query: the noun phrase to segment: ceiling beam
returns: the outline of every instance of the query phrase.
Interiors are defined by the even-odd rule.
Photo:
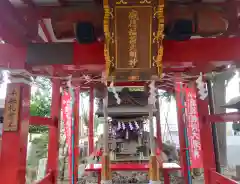
[[[59,4],[62,6],[66,6],[70,3],[65,0],[58,0]]]
[[[26,15],[28,14],[23,14],[26,16],[24,16],[7,0],[1,0],[0,3],[0,24],[1,30],[5,30],[6,33],[7,31],[9,35],[2,33],[2,39],[6,41],[7,42],[16,44],[16,42],[27,42],[31,40],[36,40],[37,32],[37,20],[33,20]],[[17,37],[19,38],[14,41],[11,37]]]
[[[51,18],[54,16],[61,16],[59,15],[65,16],[69,14],[86,13],[98,13],[103,12],[103,7],[93,2],[83,2],[76,6],[36,6],[35,9],[35,13],[41,18]],[[25,7],[21,6],[16,8],[18,8],[18,11],[23,12],[21,13],[32,11],[30,7]]]
[[[79,6],[64,6],[66,7],[60,6],[47,6],[43,7],[36,6],[34,10],[39,19],[46,19],[48,18],[53,20],[54,21],[65,21],[69,23],[75,23],[81,21],[87,21],[92,22],[95,27],[102,27],[103,23],[103,10],[102,6],[97,5],[93,3],[80,3],[83,5]],[[27,13],[32,10],[28,7],[19,7],[18,10],[23,13]]]
[[[44,22],[41,18],[38,18],[38,13],[37,15],[35,11],[36,7],[35,3],[31,0],[21,0],[24,4],[28,5],[30,8],[29,10],[32,16],[36,18],[34,19],[37,20],[39,19],[39,23],[41,28],[42,28],[44,35],[45,33],[45,37],[46,37],[48,42],[52,42],[52,40],[49,32],[48,31]]]
[[[197,67],[196,69],[200,71],[207,68],[200,66],[210,66],[209,70],[213,69],[211,64],[238,64],[240,61],[240,54],[239,50],[240,46],[240,38],[234,37],[236,38],[215,38],[195,39],[188,41],[179,42],[175,41],[164,41],[164,49],[163,66],[170,66],[177,68],[173,66],[185,66],[186,63],[190,63]],[[68,61],[68,65],[77,66],[84,68],[87,67],[89,72],[93,71],[97,72],[96,69],[100,70],[104,69],[105,62],[104,55],[104,47],[103,43],[87,44],[88,45],[73,43],[69,43],[69,47],[73,49],[72,61]],[[14,64],[18,64],[20,62],[15,62],[21,60],[26,61],[26,48],[22,49],[23,53],[19,50],[10,46],[7,44],[0,44],[0,66],[8,67]],[[170,71],[171,67],[167,70]],[[50,52],[52,50],[47,50]]]

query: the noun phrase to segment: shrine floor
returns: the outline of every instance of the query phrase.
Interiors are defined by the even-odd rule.
[[[134,184],[132,183],[139,184],[147,184],[150,182],[147,180],[147,176],[146,172],[144,176],[144,174],[139,172],[135,172],[131,173],[131,174],[124,172],[118,172],[118,175],[115,175],[115,177],[113,177],[113,184]],[[78,184],[98,184],[97,181],[97,176],[93,176],[89,175],[90,176],[86,176],[80,179],[79,178]],[[202,176],[193,180],[193,184],[203,184],[204,182],[203,176]],[[182,184],[182,183],[181,179],[176,179],[178,178],[171,177],[171,184]],[[70,182],[68,181],[59,181],[58,184],[67,184]],[[162,184],[164,184],[164,181],[162,181]],[[130,175],[132,174],[132,176]],[[136,175],[137,173],[137,177]],[[134,174],[134,178],[133,176]]]
[[[148,184],[149,182],[147,179],[147,173],[145,172],[127,172],[121,171],[119,172],[115,173],[113,177],[113,184],[128,184],[132,183],[141,184]],[[97,181],[98,178],[96,173],[88,173],[90,174],[86,175],[79,179],[79,180],[78,184],[98,184]],[[194,179],[193,180],[193,184],[204,184],[204,179],[202,174],[201,176],[197,177]],[[179,177],[179,180],[178,177],[171,177],[171,184],[182,184],[182,181]],[[235,172],[231,170],[225,170],[224,175],[230,178],[235,175]],[[69,184],[69,181],[65,180],[66,181],[59,181],[58,184]],[[164,184],[164,181],[162,181],[162,184]]]

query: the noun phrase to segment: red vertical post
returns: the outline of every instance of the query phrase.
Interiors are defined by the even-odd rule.
[[[26,170],[26,159],[28,138],[29,120],[30,116],[29,112],[30,102],[30,88],[29,84],[21,83],[9,83],[7,89],[7,93],[5,103],[3,132],[2,139],[2,144],[0,164],[0,183],[7,184],[25,184],[26,180],[25,178]]]
[[[161,129],[160,114],[160,107],[159,100],[159,96],[158,96],[156,104],[157,110],[156,117],[156,121],[157,125],[156,123],[157,135],[157,145],[160,150],[162,150],[162,140]]]
[[[60,124],[59,126],[60,121],[61,103],[60,82],[61,81],[57,79],[53,79],[52,82],[52,96],[51,113],[51,117],[55,119],[56,123],[55,126],[53,126],[49,127],[49,137],[48,152],[47,171],[48,172],[52,172],[53,176],[53,184],[57,184],[58,170],[59,149],[59,144]]]
[[[75,89],[75,94],[74,111],[74,121],[75,125],[74,123],[75,128],[74,131],[75,129],[74,136],[74,156],[75,160],[73,161],[75,161],[74,166],[74,175],[75,179],[74,177],[75,184],[78,180],[78,172],[79,156],[79,110],[80,96],[79,98],[80,92],[80,88],[76,88],[78,89]]]
[[[175,81],[175,92],[177,112],[178,126],[179,137],[180,149],[180,158],[182,171],[184,178],[185,183],[187,184],[189,183],[188,174],[187,156],[186,152],[187,148],[185,139],[184,130],[185,125],[184,120],[184,113],[183,109],[185,109],[184,102],[183,97],[184,99],[184,94],[183,87],[181,81]]]
[[[89,133],[88,132],[89,148],[89,155],[91,155],[94,151],[94,131],[93,133],[94,127],[94,90],[92,85],[90,88],[89,102],[90,100],[89,106],[90,104],[89,111],[89,122],[88,131]]]
[[[199,118],[200,134],[201,144],[203,152],[202,151],[203,157],[203,164],[204,172],[205,184],[207,184],[214,183],[210,180],[211,173],[210,175],[211,170],[215,171],[216,169],[215,161],[214,148],[212,134],[212,129],[211,122],[208,122],[206,117],[209,115],[208,100],[208,98],[202,100],[199,98],[198,89],[197,91],[197,101]]]

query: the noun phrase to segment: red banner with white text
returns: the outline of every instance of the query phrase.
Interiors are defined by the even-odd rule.
[[[66,142],[68,146],[69,164],[69,173],[71,173],[71,164],[72,146],[72,142],[71,144],[72,138],[71,139],[72,131],[72,127],[71,129],[72,123],[72,115],[71,100],[71,96],[69,91],[64,91],[62,97],[62,119],[64,123],[64,130],[66,138]]]
[[[186,118],[187,128],[187,132],[189,143],[189,150],[191,162],[191,168],[202,168],[202,153],[200,137],[199,120],[198,112],[197,107],[196,94],[195,90],[191,88],[186,88]]]

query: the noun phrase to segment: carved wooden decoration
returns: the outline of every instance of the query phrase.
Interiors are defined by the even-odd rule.
[[[113,76],[118,81],[145,80],[149,80],[152,75],[157,75],[159,72],[158,67],[162,67],[159,64],[159,60],[162,56],[162,52],[159,52],[161,43],[163,27],[163,20],[162,23],[162,28],[159,24],[159,18],[161,13],[164,14],[158,0],[110,0],[108,3],[108,7],[104,5],[105,13],[105,19],[107,11],[109,21],[104,20],[106,42],[105,47],[105,55],[107,66],[109,70],[109,76]],[[109,31],[106,35],[106,30]],[[105,27],[108,26],[108,29]]]

